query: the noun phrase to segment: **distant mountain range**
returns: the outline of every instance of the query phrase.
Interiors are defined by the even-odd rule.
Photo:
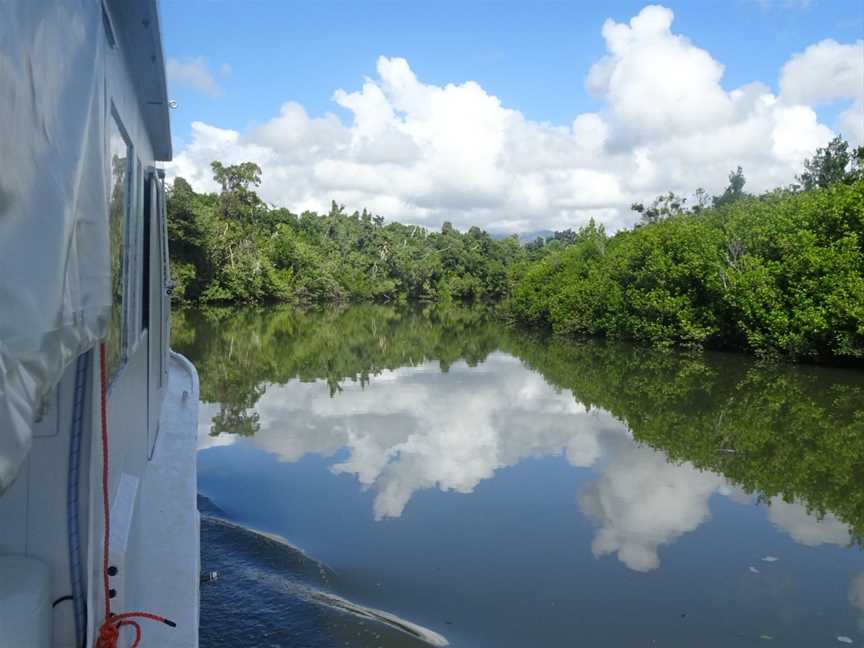
[[[526,232],[522,232],[518,233],[518,238],[521,244],[532,242],[539,237],[545,239],[554,235],[553,230],[543,229]],[[501,240],[512,235],[512,233],[496,232],[491,232],[490,230],[489,235],[496,240]]]

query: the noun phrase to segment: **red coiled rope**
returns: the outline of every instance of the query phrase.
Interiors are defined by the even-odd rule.
[[[96,648],[117,648],[120,628],[125,625],[131,626],[135,631],[135,638],[130,648],[138,648],[142,637],[141,625],[134,618],[144,618],[163,623],[171,627],[177,627],[174,622],[161,616],[146,612],[138,611],[115,614],[111,612],[109,578],[109,541],[110,533],[108,436],[107,415],[107,364],[105,343],[100,344],[100,377],[101,397],[100,401],[102,456],[102,493],[103,515],[103,575],[104,619],[99,629],[99,633],[95,644]]]

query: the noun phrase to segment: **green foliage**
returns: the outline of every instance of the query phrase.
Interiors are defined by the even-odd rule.
[[[511,318],[569,335],[626,338],[652,344],[728,348],[795,360],[864,359],[864,148],[851,149],[839,137],[806,162],[800,188],[779,189],[757,197],[746,193],[742,168],[729,173],[729,186],[717,197],[697,189],[692,208],[686,198],[669,191],[649,204],[633,203],[642,220],[635,228],[609,236],[593,220],[579,230],[566,229],[522,246],[516,237],[497,240],[475,226],[463,233],[444,222],[440,232],[384,220],[365,211],[349,213],[334,201],[327,215],[268,207],[253,191],[261,182],[261,168],[250,162],[235,165],[211,164],[220,194],[198,194],[180,177],[169,191],[168,223],[172,265],[178,301],[212,304],[277,301],[298,304],[361,302],[504,302]]]
[[[236,165],[225,166],[215,160],[211,165],[215,181],[220,184],[222,190],[219,199],[219,211],[224,218],[233,219],[253,220],[256,215],[263,207],[263,203],[250,186],[256,187],[260,185],[261,179],[261,169],[255,163],[247,162]]]
[[[729,183],[727,187],[721,195],[713,197],[713,207],[720,207],[730,204],[748,195],[742,190],[746,183],[742,167],[738,166],[736,171],[729,173]]]
[[[592,220],[572,237],[571,245],[551,252],[529,267],[519,279],[509,305],[509,310],[521,318],[534,324],[553,321],[564,324],[560,311],[565,292],[571,299],[580,299],[584,309],[581,318],[574,313],[574,317],[564,326],[558,326],[558,330],[588,334],[596,333],[590,313],[596,303],[596,296],[592,294],[589,276],[600,260],[605,256],[608,240],[602,225],[598,225]],[[603,278],[595,278],[599,285]],[[557,315],[553,318],[553,309]]]
[[[792,357],[864,357],[864,181],[853,184],[837,183],[827,188],[799,194],[779,193],[756,200],[743,201],[731,207],[722,222],[727,248],[722,277],[725,302],[746,347],[759,353],[779,353]]]
[[[631,204],[631,210],[640,214],[640,224],[654,224],[666,219],[681,215],[685,213],[686,198],[677,195],[671,191],[666,194],[659,196],[647,207],[641,202]]]
[[[287,210],[267,207],[252,189],[260,183],[260,169],[252,163],[228,166],[213,162],[214,178],[222,188],[221,194],[196,194],[185,180],[178,177],[169,192],[168,210],[170,247],[177,296],[180,301],[211,303],[283,301],[295,303],[360,302],[449,301],[500,300],[509,293],[513,266],[526,258],[526,253],[515,238],[497,240],[476,227],[463,234],[446,222],[440,233],[398,223],[385,224],[383,219],[364,211],[350,214],[334,202],[329,213],[321,215],[311,212],[296,215]]]
[[[864,146],[859,146],[850,152],[848,143],[838,136],[831,141],[827,147],[818,149],[813,158],[805,161],[805,171],[797,178],[805,191],[817,188],[825,188],[835,183],[853,183],[864,179]]]
[[[564,250],[545,256],[525,270],[507,307],[514,318],[533,324],[546,324],[559,333],[627,338],[660,345],[669,343],[742,349],[764,355],[782,355],[793,359],[864,358],[864,180],[801,193],[778,191],[759,197],[740,196],[718,208],[651,216],[650,223],[608,238],[578,240]],[[661,204],[669,205],[672,193]]]

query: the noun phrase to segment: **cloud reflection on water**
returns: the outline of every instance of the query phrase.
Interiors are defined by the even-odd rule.
[[[673,541],[682,534],[694,530],[710,517],[708,501],[712,494],[721,490],[725,484],[724,478],[714,473],[699,471],[688,463],[677,465],[668,462],[663,454],[650,448],[632,444],[617,448],[612,459],[602,472],[600,477],[579,494],[579,503],[582,511],[598,524],[599,528],[591,547],[595,557],[617,552],[618,559],[630,568],[637,571],[650,571],[659,567],[658,547]]]
[[[588,410],[567,391],[556,390],[510,355],[496,352],[477,368],[459,362],[442,375],[436,362],[383,372],[365,386],[348,382],[334,399],[323,381],[269,385],[256,406],[261,428],[248,442],[290,463],[312,453],[330,457],[344,449],[347,457],[331,466],[333,473],[353,475],[362,486],[374,490],[374,516],[377,520],[400,517],[414,494],[427,488],[468,493],[499,470],[535,456],[561,455],[574,467],[591,468],[598,477],[581,489],[576,498],[581,511],[598,526],[591,548],[595,557],[613,554],[630,569],[646,572],[660,567],[659,549],[710,519],[709,499],[716,494],[741,502],[752,499],[716,473],[698,470],[689,463],[670,463],[662,453],[633,441],[627,427],[603,410]],[[775,498],[767,509],[770,521],[802,545],[847,544],[850,529],[830,514],[819,520],[798,503],[787,503]],[[201,425],[201,447],[231,443],[233,436],[206,437],[207,425]],[[202,405],[202,421],[213,415],[217,408]]]
[[[808,546],[816,546],[822,544],[833,544],[846,547],[852,539],[850,528],[830,512],[821,517],[808,513],[806,507],[797,502],[785,502],[779,497],[775,497],[770,500],[768,511],[768,518],[773,524],[788,533],[797,543]]]

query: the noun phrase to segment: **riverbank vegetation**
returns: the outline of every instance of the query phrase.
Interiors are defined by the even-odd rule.
[[[744,197],[724,207],[672,214],[654,222],[607,237],[601,229],[590,226],[579,231],[573,244],[534,263],[514,288],[510,308],[515,317],[528,323],[547,325],[560,334],[636,339],[653,344],[677,343],[686,345],[747,350],[760,354],[780,354],[792,357],[864,357],[864,181],[851,184],[840,183],[806,192],[780,190],[761,196]]]
[[[807,161],[796,185],[756,196],[748,194],[742,168],[730,174],[728,187],[716,197],[697,189],[693,206],[673,192],[631,207],[641,219],[635,227],[610,235],[593,220],[577,231],[567,230],[522,246],[516,237],[497,239],[475,227],[462,234],[446,222],[439,233],[382,219],[364,211],[350,214],[334,203],[328,214],[296,213],[266,205],[253,190],[260,182],[260,169],[252,162],[231,166],[212,163],[220,193],[198,194],[180,177],[169,193],[169,237],[178,298],[187,302],[216,303],[282,301],[298,304],[328,302],[486,301],[499,304],[508,318],[565,335],[631,339],[655,345],[674,344],[734,349],[798,359],[864,359],[864,146],[852,151],[839,137]]]
[[[214,177],[223,186],[220,194],[198,194],[181,178],[176,179],[169,193],[168,210],[169,241],[178,297],[184,302],[225,303],[278,301],[299,304],[331,302],[373,302],[502,300],[509,293],[508,274],[514,262],[526,256],[516,237],[497,240],[475,226],[463,234],[446,222],[440,232],[430,232],[421,227],[393,222],[385,224],[382,218],[364,211],[350,213],[334,202],[328,214],[305,212],[299,214],[266,205],[252,189],[260,182],[260,169],[251,163],[225,167],[214,161]]]

